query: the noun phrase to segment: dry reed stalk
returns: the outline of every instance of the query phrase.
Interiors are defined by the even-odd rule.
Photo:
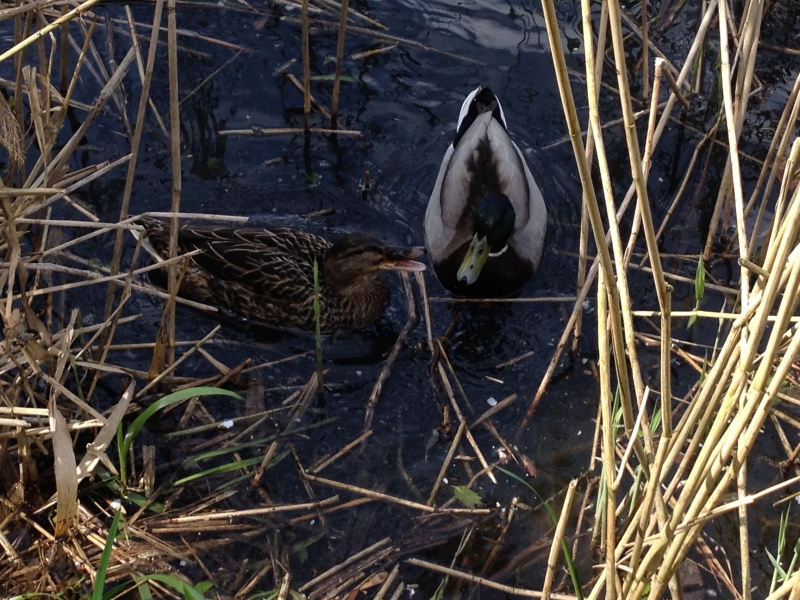
[[[128,165],[120,210],[119,222],[128,220],[130,203],[140,142],[145,123],[147,101],[150,101],[149,92],[154,67],[158,36],[157,24],[161,22],[164,0],[157,0],[154,9],[154,21],[153,34],[150,40],[147,62],[142,79],[142,87],[134,132],[131,142],[131,159]],[[111,275],[115,275],[119,270],[123,244],[123,231],[118,231],[115,239],[111,270]],[[114,297],[113,285],[109,284],[106,297],[105,314],[107,318],[111,311]],[[134,43],[134,47],[138,48],[138,43]],[[138,49],[136,55],[139,59]]]
[[[145,66],[142,57],[140,41],[135,28],[135,22],[129,5],[125,5],[125,10],[129,33],[135,47],[137,66],[140,78],[143,88],[149,87],[150,83],[147,74],[148,70]],[[147,94],[147,101],[165,139],[169,137],[169,134],[161,116],[149,94]],[[154,16],[155,23],[160,23],[160,12],[163,8],[163,0],[160,7],[156,5],[156,12],[158,12],[158,16]],[[138,128],[138,123],[143,120],[143,115],[139,114],[136,121]],[[150,63],[149,56],[150,52],[148,50],[148,64]],[[152,35],[150,44],[153,44]],[[150,69],[152,75],[152,66]]]
[[[510,595],[531,598],[544,598],[542,592],[501,584],[489,579],[469,574],[469,573],[446,567],[427,561],[414,558],[406,559],[407,564],[420,567],[456,578],[478,584],[485,587],[503,592]],[[563,594],[550,594],[550,600],[577,600],[577,597]]]
[[[330,119],[332,128],[338,128],[338,113],[341,73],[342,63],[344,55],[344,48],[347,26],[347,17],[349,0],[342,0],[340,10],[340,19],[337,44],[336,60]]]
[[[369,37],[376,40],[385,41],[399,44],[403,46],[417,48],[476,65],[485,66],[483,62],[463,55],[444,51],[434,47],[423,44],[414,40],[403,38],[377,31],[352,25],[348,25],[347,29],[349,33],[362,36]],[[328,21],[317,19],[310,19],[309,23],[315,26],[338,30],[339,24]],[[283,17],[281,20],[292,23],[300,23],[300,19],[289,17]]]
[[[422,313],[424,317],[426,330],[426,338],[429,351],[433,356],[434,352],[434,349],[430,311],[430,302],[433,300],[429,297],[425,280],[424,274],[420,272],[415,272],[415,278],[419,287],[422,303]]]
[[[723,93],[724,105],[730,153],[728,158],[733,180],[734,201],[736,213],[737,235],[739,246],[740,257],[747,259],[748,244],[744,212],[743,185],[738,153],[738,140],[740,128],[736,126],[738,119],[734,111],[731,84],[731,71],[728,44],[728,35],[727,2],[719,2],[719,17],[721,68],[721,78]],[[749,300],[749,290],[747,270],[743,267],[740,279],[741,300],[743,307],[747,307]],[[745,103],[739,114],[744,115]]]
[[[358,60],[372,56],[389,52],[399,46],[398,42],[383,47],[372,50],[351,54],[350,58],[354,60]]]
[[[581,311],[582,306],[587,297],[597,275],[599,264],[599,258],[595,257],[587,275],[586,279],[575,300],[573,310],[558,342],[556,348],[534,396],[531,401],[520,425],[517,429],[515,436],[519,437],[527,426],[547,388],[556,369],[560,358],[567,345]],[[507,361],[503,366],[511,365],[513,361]],[[514,362],[518,361],[522,357],[518,357]],[[534,355],[530,352],[527,356]]]
[[[593,73],[596,80],[601,80],[608,21],[607,3],[602,3],[600,21],[598,30],[596,54],[592,52],[592,37],[591,26],[588,32],[584,28],[584,36],[590,61],[594,61]],[[576,289],[580,290],[586,282],[586,275],[588,255],[589,231],[590,227],[588,209],[585,201],[582,201]],[[587,126],[586,137],[586,152],[587,162],[592,163],[594,152],[595,137],[591,120]],[[582,331],[583,307],[579,306],[574,327],[573,352],[577,350],[579,340]],[[586,4],[582,2],[582,11],[586,10]],[[592,22],[590,15],[588,22]],[[587,63],[587,70],[591,68]],[[584,15],[584,24],[587,22]]]
[[[616,280],[605,238],[602,220],[592,184],[590,170],[579,135],[580,127],[567,73],[554,5],[549,0],[543,3],[549,40],[555,67],[559,91],[568,125],[586,203],[588,207],[594,236],[597,244],[599,263],[606,281],[612,282]],[[627,367],[625,363],[622,316],[623,311],[630,311],[630,306],[621,307],[619,294],[615,285],[604,286],[609,296],[609,311],[614,355],[617,362],[617,372],[626,431],[630,432],[633,422]],[[517,433],[519,433],[527,422],[534,407],[532,403]],[[614,33],[614,14],[610,11],[610,22]],[[637,440],[637,454],[642,454]],[[638,150],[635,155],[638,161]]]
[[[243,46],[215,38],[199,34],[195,31],[176,28],[175,32],[177,36],[184,37],[194,40],[206,42],[215,45],[234,51],[240,51],[248,54],[252,54],[252,50]],[[189,49],[183,46],[176,46],[179,50],[190,53],[197,56],[208,59],[212,58],[210,54],[204,53]],[[126,33],[125,27],[128,21],[112,17],[111,22],[124,27],[118,32]],[[145,30],[151,29],[153,26],[146,23],[135,22],[135,26]],[[160,27],[161,33],[168,33],[168,27]]]
[[[309,98],[312,105],[315,108],[327,118],[332,119],[331,114],[309,91]],[[299,81],[293,74],[287,73],[286,77],[305,97],[306,91],[304,84]],[[332,125],[333,130],[337,129],[336,125]]]
[[[400,278],[403,285],[404,292],[408,313],[407,321],[397,338],[375,383],[368,399],[362,433],[366,432],[371,429],[376,407],[385,384],[391,374],[392,368],[409,334],[419,321],[419,314],[414,293],[410,283],[409,275],[405,272],[399,272]]]
[[[126,155],[111,163],[105,161],[89,167],[81,173],[81,176],[78,181],[72,182],[72,177],[68,176],[57,183],[66,185],[70,181],[69,186],[62,192],[57,193],[44,200],[27,207],[22,207],[19,216],[24,216],[37,212],[42,208],[49,206],[59,200],[64,199],[68,206],[74,208],[91,220],[95,222],[100,220],[90,212],[72,202],[72,200],[67,195],[99,177],[100,177],[126,162],[130,159],[130,155]]]
[[[646,174],[641,158],[630,96],[625,57],[625,52],[620,19],[621,11],[617,0],[609,0],[610,21],[616,69],[625,126],[626,139],[634,182],[637,196],[637,207],[640,211],[647,249],[650,254],[656,290],[660,306],[663,311],[666,288],[661,263],[653,258],[659,256],[647,190],[646,181]],[[637,389],[637,395],[641,395],[642,389]],[[651,137],[655,138],[655,132]]]
[[[758,32],[760,25],[763,7],[761,2],[748,2],[742,22],[744,34],[739,40],[737,52],[742,55],[743,67],[738,68],[735,97],[731,91],[727,33],[728,21],[732,19],[724,6],[719,6],[720,44],[724,106],[730,148],[738,149],[731,140],[738,139],[744,121],[750,89],[752,85],[754,67],[758,43]],[[743,195],[740,171],[738,165],[739,155],[738,150],[730,153],[718,199],[704,254],[706,258],[710,253],[711,244],[716,231],[721,201],[723,197],[727,196],[732,178],[734,191],[734,203],[737,217],[736,236],[739,241],[740,255],[747,258],[749,247],[742,235],[746,233],[746,228],[743,222],[747,211],[743,206]],[[743,289],[743,297],[746,303],[747,293]],[[748,278],[742,277],[743,286]]]
[[[192,355],[205,343],[212,339],[220,329],[222,325],[217,325],[196,344],[189,349],[176,360],[172,362],[154,378],[149,381],[136,395],[136,398],[140,398],[153,387],[163,380],[179,366],[184,361]]]
[[[395,564],[393,568],[374,597],[373,600],[383,600],[383,597],[386,595],[396,579],[399,573],[399,564]]]
[[[645,42],[645,30],[640,28],[634,18],[630,16],[624,9],[620,14],[621,19],[629,29],[635,37],[639,38],[643,46]],[[668,68],[672,71],[677,74],[678,70],[669,58],[654,42],[652,38],[647,38],[647,45],[648,49],[656,57],[665,60]],[[642,49],[644,54],[644,47]]]
[[[442,360],[446,360],[446,353],[439,338],[436,341],[438,353],[443,358],[437,362],[436,367],[441,381],[454,413],[460,422],[458,423],[467,422],[459,406],[452,389],[446,370],[442,364]],[[465,430],[466,437],[478,460],[491,481],[496,484],[497,481],[477,442],[468,427]],[[451,365],[447,362],[449,369],[463,395],[463,389],[457,379]]]
[[[692,462],[689,457],[693,457],[701,442],[702,437],[704,441],[703,452],[710,452],[707,448],[724,439],[727,445],[724,456],[736,455],[739,459],[739,464],[752,446],[752,439],[746,438],[739,442],[738,431],[730,433],[723,437],[712,428],[712,436],[699,435],[689,436],[692,431],[707,431],[707,426],[702,423],[708,419],[709,412],[714,411],[720,395],[728,387],[721,387],[720,383],[728,380],[734,374],[733,370],[737,362],[743,365],[754,364],[769,371],[772,362],[763,358],[757,360],[755,342],[745,337],[742,342],[747,344],[748,354],[740,356],[738,351],[739,333],[746,327],[750,335],[761,335],[757,334],[770,317],[768,309],[763,306],[771,304],[776,286],[787,287],[786,296],[793,298],[796,284],[793,276],[789,277],[785,273],[768,278],[771,268],[765,268],[761,274],[764,279],[755,287],[758,291],[753,300],[757,305],[745,311],[743,315],[735,316],[736,321],[728,340],[723,344],[720,354],[716,359],[709,378],[700,389],[699,402],[693,402],[676,429],[676,437],[670,437],[671,416],[669,367],[671,318],[676,315],[670,314],[669,301],[669,288],[665,283],[656,266],[655,278],[657,283],[657,289],[664,293],[659,297],[662,308],[661,366],[662,410],[662,424],[664,435],[659,442],[656,452],[650,459],[649,465],[652,470],[645,489],[645,500],[639,506],[639,511],[631,523],[642,525],[653,523],[651,515],[654,507],[658,508],[657,527],[662,530],[657,539],[661,541],[666,532],[674,532],[675,515],[680,513],[681,508],[680,503],[676,505],[671,516],[666,512],[665,497],[659,492],[658,487],[670,467],[675,461],[677,450],[685,448],[685,442],[689,442],[687,458],[681,461],[681,469],[688,469],[694,472],[701,468],[694,481],[701,481],[702,473],[709,473],[708,468],[698,467],[699,461]],[[615,561],[622,560],[628,561],[631,566],[625,569],[636,576],[627,580],[620,597],[634,598],[641,593],[644,580],[640,578],[642,568],[658,570],[657,589],[653,588],[650,594],[651,598],[658,598],[674,572],[676,561],[664,560],[660,552],[658,561],[653,560],[654,545],[651,539],[644,539],[639,534],[634,544],[634,555],[621,554],[619,544],[617,552],[613,552],[613,545],[610,552],[612,556],[592,593],[592,597],[597,597],[601,589],[606,586],[606,596],[615,597],[617,583],[616,566]],[[673,558],[684,555],[691,543],[688,536],[679,541],[670,533],[665,542],[673,551]],[[772,230],[787,246],[794,247],[796,230],[784,224],[780,230],[777,226]],[[606,506],[607,521],[605,530],[610,545],[616,543],[615,522],[616,511]],[[656,237],[651,223],[645,225],[645,235],[649,252],[656,261],[659,255],[654,243]],[[784,301],[778,320],[777,330],[785,328],[791,320],[790,301]],[[704,36],[715,6],[713,1],[705,14],[701,27],[691,52],[696,52],[697,42]],[[696,498],[697,487],[689,489],[684,488],[681,493],[681,499],[693,500],[691,507],[699,505],[701,501]],[[732,397],[739,398],[739,390],[744,391],[747,383],[741,376],[741,371],[737,371],[739,383],[730,388]],[[659,122],[659,126],[653,130],[653,121],[651,120],[650,130],[653,136],[647,139],[658,140],[667,116],[666,113]],[[604,456],[610,457],[612,467],[615,454],[613,448],[613,438],[606,442]],[[751,403],[743,403],[739,413],[752,415],[756,407]],[[628,540],[634,541],[635,526],[630,526],[619,541]],[[721,494],[723,483],[718,486],[709,488],[708,494]],[[632,171],[637,171],[636,156],[638,152],[631,151]],[[711,467],[711,473],[721,473],[720,462],[715,462]],[[673,492],[679,476],[673,476],[673,485],[669,487],[666,498]],[[789,254],[777,255],[778,264],[785,264]],[[651,154],[647,149],[645,155],[645,167],[641,171],[643,176],[647,170],[646,164]],[[735,404],[727,400],[725,405],[736,414]],[[601,381],[604,377],[603,373],[611,369],[607,362],[601,370]],[[623,101],[627,96],[624,83],[620,83]],[[678,85],[684,78],[688,71],[685,66],[679,78]],[[757,426],[750,421],[748,431],[757,432]],[[735,423],[747,424],[744,418],[737,415]],[[762,318],[754,324],[748,325],[751,320],[760,315]],[[632,131],[632,120],[627,117],[628,130]],[[728,483],[734,480],[736,476],[726,475]],[[604,418],[604,426],[610,426],[610,419]],[[640,205],[644,206],[640,184]],[[780,219],[785,223],[792,223],[790,218]],[[610,486],[609,497],[613,497],[613,486]],[[601,350],[609,345],[601,341]],[[725,417],[717,417],[716,422],[720,423]],[[674,93],[670,100],[675,102],[677,98]],[[681,593],[673,585],[673,593]],[[767,258],[777,259],[774,253]],[[748,94],[744,91],[741,97],[746,98]],[[605,321],[600,319],[602,330]],[[629,148],[634,145],[629,138]],[[768,406],[763,400],[760,406]],[[554,55],[558,58],[558,52],[554,50]],[[770,367],[763,367],[764,363],[768,363]],[[550,10],[546,5],[546,15]],[[669,516],[669,524],[664,520]],[[775,393],[778,385],[774,383]],[[643,560],[638,559],[644,553]],[[793,352],[794,345],[788,352]],[[750,367],[741,366],[745,370]],[[725,415],[733,414],[725,411]],[[774,287],[768,289],[769,284]],[[616,45],[621,49],[621,44]],[[685,530],[688,525],[683,525]],[[604,294],[601,299],[605,300]]]
[[[734,328],[724,346],[722,355],[709,374],[719,371],[726,348],[743,349],[737,361],[734,356],[724,362],[739,363],[732,384],[721,388],[714,383],[715,376],[704,382],[701,397],[710,385],[715,389],[714,397],[721,401],[724,392],[725,399],[695,461],[673,512],[670,529],[676,531],[677,527],[694,519],[700,511],[714,505],[731,482],[735,480],[738,469],[722,469],[733,456],[736,464],[742,464],[754,442],[761,424],[767,415],[766,407],[777,392],[784,373],[788,369],[792,354],[784,354],[771,383],[767,386],[767,377],[772,375],[772,366],[777,359],[778,341],[785,331],[794,308],[796,291],[800,285],[800,263],[794,254],[789,263],[790,252],[797,242],[798,224],[791,222],[800,215],[800,201],[796,192],[780,230],[781,242],[771,248],[765,265],[772,274],[763,285],[756,283],[751,299],[754,306],[748,313],[753,317],[746,322],[750,335],[744,345],[740,344],[739,329]],[[657,567],[660,581],[664,574],[673,571],[677,562],[688,549],[699,526],[694,526],[673,536],[665,537],[663,531],[648,552],[638,570],[632,595],[642,588],[646,572]],[[780,303],[779,321],[773,329],[767,346],[758,363],[758,369],[749,390],[744,373],[756,360],[758,347],[766,322],[781,285],[786,267],[790,270],[785,293]],[[800,346],[800,337],[795,331],[788,353]],[[795,163],[800,153],[800,144],[795,143],[790,163]],[[655,551],[661,557],[661,566],[650,564]],[[657,597],[661,583],[653,589],[650,597]],[[740,408],[739,396],[746,399]]]
[[[558,557],[561,552],[561,544],[565,533],[576,491],[577,480],[571,480],[568,486],[561,513],[554,534],[547,562],[547,567],[544,584],[542,590],[542,596],[543,600],[550,600],[551,596],[551,590],[555,572]]]
[[[311,588],[318,583],[338,573],[350,565],[359,561],[362,557],[366,557],[382,548],[391,542],[391,538],[387,537],[375,543],[350,557],[346,560],[309,581],[297,590],[302,593]]]
[[[261,463],[254,473],[250,488],[256,487],[259,483],[270,464],[278,449],[280,444],[280,437],[284,437],[296,429],[309,406],[311,401],[318,389],[318,372],[314,371],[311,375],[301,391],[298,402],[289,418],[288,423],[281,433],[281,436],[273,442],[267,450]]]
[[[31,175],[28,180],[30,185],[40,186],[45,177],[52,173],[61,173],[66,162],[71,156],[75,149],[86,134],[88,129],[103,108],[113,92],[122,81],[130,65],[135,58],[135,53],[131,47],[125,57],[101,91],[87,116],[76,131],[53,159],[47,169],[46,175],[33,179]]]
[[[622,246],[622,242],[617,220],[610,173],[603,140],[601,136],[601,127],[598,101],[599,93],[596,78],[596,73],[591,45],[591,11],[588,1],[584,0],[582,6],[584,37],[587,41],[586,77],[590,117],[601,175],[609,229],[617,275],[617,288],[621,305],[629,308],[632,304],[626,277],[622,276],[625,272],[625,257]],[[631,371],[637,396],[641,397],[644,391],[635,343],[633,319],[630,310],[622,310],[622,316],[627,355],[631,365]],[[631,419],[626,416],[626,428],[630,431]],[[599,246],[605,238],[596,238]],[[614,281],[613,277],[609,279],[606,272],[607,281]],[[619,364],[617,369],[627,369]],[[615,29],[612,24],[612,38]],[[657,103],[657,95],[652,98]],[[651,111],[651,120],[655,117]],[[613,19],[613,11],[609,17]],[[618,354],[617,360],[621,361]]]
[[[99,283],[112,282],[118,285],[123,285],[128,274],[120,274],[112,276],[103,276],[95,272],[71,268],[50,262],[46,263],[22,263],[24,268],[35,271],[58,272],[82,277],[83,280],[70,283],[52,286],[33,290],[27,293],[27,297],[35,297],[67,290],[73,290],[77,288]],[[168,260],[129,271],[133,275],[138,275],[167,266],[195,253],[195,252],[179,256],[172,260]],[[192,303],[188,305],[216,312],[216,309],[196,302],[186,301]],[[168,294],[152,290],[152,294],[164,298],[169,298]],[[18,294],[9,296],[9,300],[20,300],[22,296]],[[143,286],[132,285],[135,290],[148,290]],[[11,262],[0,264],[7,267],[15,266]],[[184,300],[178,297],[178,303]]]
[[[310,90],[310,60],[309,37],[309,19],[308,15],[309,5],[309,0],[302,0],[301,17],[302,58],[303,64],[303,79],[304,101],[304,133],[308,136],[310,132],[311,91]]]
[[[454,436],[450,443],[450,447],[446,455],[433,486],[427,502],[427,506],[435,506],[436,497],[442,482],[459,446],[462,437],[467,428],[467,422],[462,420]]]
[[[383,501],[419,511],[425,513],[439,513],[473,515],[487,515],[492,513],[492,509],[454,509],[442,507],[434,507],[424,504],[403,499],[395,496],[340,482],[312,475],[306,472],[301,473],[303,478],[309,481],[348,491],[364,497]]]
[[[762,197],[766,198],[770,196],[774,183],[779,173],[779,169],[773,168],[773,161],[780,161],[786,154],[786,150],[791,139],[791,128],[787,128],[787,123],[796,123],[800,110],[800,72],[796,78],[778,123],[775,127],[775,133],[773,137],[757,181],[750,199],[745,209],[745,215],[749,214],[761,194],[761,190],[765,177],[767,180]],[[759,231],[767,203],[762,201],[758,211],[754,230]],[[754,256],[755,248],[751,247],[747,256]],[[754,236],[751,242],[754,246],[758,237]]]
[[[656,234],[656,240],[660,239],[685,192],[691,179],[700,152],[706,143],[716,135],[717,127],[715,124],[703,137],[696,145],[689,163],[682,179],[681,183],[669,208],[668,209]],[[646,260],[646,256],[639,265],[642,266]]]
[[[372,429],[363,433],[351,442],[346,445],[332,456],[325,457],[315,465],[311,466],[308,471],[313,474],[317,474],[329,466],[363,442],[373,434]]]
[[[647,102],[648,97],[650,97],[649,64],[649,41],[647,0],[642,0],[640,8],[641,16],[642,53],[641,61],[642,63],[642,91],[643,101]],[[654,90],[653,97],[658,98],[658,95]],[[654,80],[658,80],[658,74],[655,74]]]
[[[172,518],[157,522],[164,525],[171,524],[175,524],[192,523],[201,521],[224,520],[228,520],[241,517],[258,516],[268,514],[301,510],[307,510],[331,505],[336,503],[340,500],[338,496],[334,496],[317,502],[265,507],[250,509],[221,511],[206,513],[199,513],[188,516],[178,517]]]
[[[215,77],[229,66],[242,54],[243,50],[239,50],[225,62],[202,80],[188,93],[180,100],[179,104],[182,105],[190,98],[208,84]]]
[[[253,127],[249,129],[231,130],[219,130],[218,135],[281,135],[302,133],[306,132],[305,128],[265,128]],[[345,130],[326,128],[310,128],[307,132],[312,133],[331,134],[361,136],[361,132],[357,130]]]
[[[598,498],[597,523],[596,529],[606,534],[601,539],[601,544],[605,549],[606,597],[613,598],[617,596],[616,591],[617,587],[615,556],[616,530],[616,489],[614,479],[615,466],[614,451],[615,437],[613,423],[613,408],[614,396],[611,389],[611,346],[607,339],[608,305],[608,295],[605,290],[606,273],[601,270],[598,274],[597,306],[598,316],[598,346],[599,350],[598,369],[600,376],[600,404],[602,428],[601,454],[603,461],[603,474],[605,485],[605,493]],[[605,507],[604,513],[600,507]]]
[[[642,159],[642,171],[645,182],[648,180],[652,158],[653,146],[653,139],[658,107],[658,101],[662,75],[667,72],[664,68],[665,62],[661,59],[656,57],[655,64],[655,74],[653,84],[653,94],[651,100],[651,105],[648,117],[648,122],[644,153]],[[634,215],[628,242],[624,258],[624,267],[627,271],[632,256],[642,223],[642,216],[640,206],[637,204]],[[658,234],[656,234],[656,242],[658,238]]]
[[[62,25],[77,17],[82,15],[101,0],[88,0],[72,10],[58,18],[44,27],[38,30],[32,35],[28,36],[8,50],[0,55],[0,63],[15,55],[35,42],[43,38]]]

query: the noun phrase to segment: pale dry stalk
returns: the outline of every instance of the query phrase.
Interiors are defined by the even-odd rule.
[[[778,233],[778,243],[770,247],[765,266],[771,277],[756,283],[751,298],[753,306],[746,314],[751,317],[744,323],[750,335],[742,348],[738,327],[733,329],[725,345],[741,350],[731,381],[723,386],[705,380],[702,387],[710,386],[715,389],[714,398],[724,397],[710,430],[703,440],[703,446],[694,462],[674,509],[669,529],[675,531],[677,527],[694,519],[703,511],[713,508],[730,483],[736,479],[738,468],[745,460],[766,417],[768,409],[782,379],[781,370],[773,374],[773,366],[778,359],[780,344],[794,309],[800,284],[800,253],[790,254],[797,242],[800,216],[800,193],[796,190]],[[671,535],[663,531],[638,568],[636,581],[630,597],[639,597],[647,580],[651,583],[650,598],[657,598],[663,587],[664,576],[673,572],[691,545],[701,524]],[[766,350],[758,357],[758,351],[768,318],[785,280],[785,288],[780,305],[778,322],[772,327]],[[800,154],[800,142],[795,142],[789,164],[795,164]],[[759,368],[749,385],[747,373],[757,364]],[[800,344],[800,336],[795,334],[789,351],[796,351],[796,344]],[[784,354],[781,365],[792,360]],[[745,400],[739,408],[739,395],[744,395]],[[703,437],[703,429],[699,429],[695,437]],[[647,572],[658,574],[650,581]],[[718,359],[715,369],[724,362]]]
[[[545,579],[542,590],[542,596],[543,600],[550,600],[551,594],[551,590],[559,554],[561,553],[561,547],[569,518],[576,491],[577,480],[572,480],[568,486],[562,509],[553,538],[547,564]]]

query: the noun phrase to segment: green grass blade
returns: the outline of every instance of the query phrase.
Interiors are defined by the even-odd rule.
[[[133,585],[133,581],[126,581],[112,588],[107,592],[103,596],[103,600],[111,600],[125,593],[127,589]]]
[[[149,581],[157,581],[171,587],[178,592],[183,595],[184,599],[189,600],[205,600],[205,596],[197,589],[181,579],[172,575],[160,574],[156,573],[136,578],[137,585]]]
[[[117,510],[111,525],[103,552],[98,567],[94,586],[92,594],[92,600],[103,600],[104,594],[103,592],[112,549],[121,517],[121,510]]]
[[[201,478],[246,468],[255,464],[260,464],[264,457],[255,457],[253,458],[241,460],[211,468],[198,473],[193,474],[175,481],[172,487],[179,487],[191,481]],[[288,455],[288,451],[275,457],[269,466],[271,466]]]
[[[240,395],[232,391],[209,387],[195,387],[171,393],[159,399],[142,412],[129,426],[119,447],[120,477],[124,486],[127,478],[127,456],[131,443],[141,431],[148,419],[159,410],[174,403],[196,396],[217,395],[226,395],[242,400]]]

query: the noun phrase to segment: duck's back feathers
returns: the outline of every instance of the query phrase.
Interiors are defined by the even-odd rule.
[[[499,296],[511,293],[530,277],[539,264],[546,230],[547,212],[542,195],[525,161],[523,154],[509,136],[503,111],[494,95],[489,89],[479,88],[469,95],[462,106],[455,138],[445,155],[426,211],[425,228],[428,251],[438,277],[445,287],[459,294]],[[506,194],[516,214],[514,229],[508,241],[508,251],[487,261],[485,269],[474,284],[466,285],[457,281],[456,274],[470,244],[476,207],[490,194]]]
[[[320,264],[330,243],[322,237],[285,228],[267,229],[234,228],[223,226],[187,226],[180,227],[178,235],[178,253],[200,252],[192,256],[181,285],[181,294],[194,299],[213,303],[237,313],[266,323],[300,329],[309,329],[307,323],[314,324],[313,293],[310,298],[306,290],[313,289],[313,264],[315,257]],[[147,241],[161,258],[169,257],[169,224],[156,219],[143,218],[141,222],[145,226]]]

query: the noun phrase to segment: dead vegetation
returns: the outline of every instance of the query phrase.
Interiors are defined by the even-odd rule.
[[[609,0],[593,20],[589,0],[583,2],[590,131],[581,133],[552,0],[543,3],[564,109],[584,193],[584,226],[576,297],[520,301],[574,301],[574,311],[525,418],[531,420],[570,338],[598,324],[600,398],[594,456],[584,479],[567,489],[552,537],[537,541],[502,566],[498,558],[517,516],[517,500],[503,508],[485,507],[470,488],[484,479],[494,482],[507,461],[528,467],[509,432],[499,432],[491,418],[517,399],[512,395],[482,415],[473,415],[439,332],[432,330],[424,279],[417,278],[421,307],[409,280],[403,279],[409,313],[406,325],[370,396],[363,430],[336,452],[313,461],[296,450],[295,441],[313,428],[327,426],[307,416],[318,391],[318,372],[307,372],[279,406],[265,406],[263,389],[246,378],[251,373],[300,360],[301,354],[265,363],[227,366],[214,351],[215,327],[197,340],[185,340],[174,324],[176,302],[214,311],[175,296],[184,258],[169,260],[168,291],[156,290],[141,277],[154,266],[138,266],[139,245],[126,255],[125,234],[137,228],[131,193],[144,125],[155,122],[172,142],[172,210],[162,215],[177,224],[181,190],[179,108],[178,63],[182,35],[230,48],[232,60],[249,49],[177,28],[175,0],[154,2],[152,24],[110,19],[96,0],[83,3],[30,1],[0,11],[0,20],[13,22],[15,45],[0,54],[0,63],[15,65],[0,103],[0,142],[5,150],[0,284],[4,333],[0,363],[0,545],[3,594],[44,593],[103,597],[103,593],[194,597],[208,590],[217,596],[398,597],[419,579],[440,577],[439,593],[470,593],[481,586],[524,597],[689,598],[681,566],[690,552],[732,597],[800,598],[800,574],[789,563],[797,531],[784,530],[783,568],[776,567],[772,590],[751,589],[749,522],[754,501],[769,496],[777,516],[797,489],[800,417],[797,389],[800,333],[795,315],[800,286],[797,116],[800,111],[800,77],[794,85],[749,198],[737,146],[753,91],[764,3],[751,0],[735,15],[727,3],[707,2],[688,53],[669,63],[650,36],[646,9],[639,24]],[[738,288],[707,282],[702,260],[694,281],[667,271],[658,245],[673,210],[660,225],[651,214],[647,183],[660,137],[679,103],[695,102],[707,43],[719,44],[722,109],[702,144],[725,145],[730,151],[706,243],[691,260],[732,252],[739,261]],[[398,460],[408,498],[325,476],[332,463],[364,450],[381,390],[407,334],[421,318],[426,329],[432,381],[443,403],[450,449],[436,478],[421,489]],[[354,549],[335,566],[320,565],[306,582],[292,577],[291,558],[330,533],[325,517],[343,511],[361,512],[379,502],[407,518],[406,535]],[[340,35],[369,36],[382,46],[370,52],[392,52],[398,45],[438,51],[391,35],[383,25],[343,4],[276,1],[307,39],[309,28],[340,28]],[[607,163],[598,97],[601,82],[618,93],[630,160],[630,190],[617,198]],[[71,172],[67,164],[109,103],[132,152]],[[127,172],[118,221],[105,223],[70,195],[119,168]],[[306,134],[360,135],[338,127],[338,84],[329,110],[310,94],[308,44],[304,45],[303,82],[287,74],[305,92]],[[747,484],[752,449],[763,435],[778,436],[787,460],[775,468],[784,480],[758,491]],[[139,318],[126,307],[135,294],[152,294],[166,303],[155,337],[127,345],[115,342],[119,332]],[[174,415],[166,439],[181,438],[187,454],[172,465],[136,436],[155,413]],[[732,513],[738,518],[739,570],[707,542],[705,525]],[[214,573],[203,562],[210,552],[235,552],[255,539],[268,540],[269,554],[258,561],[242,560],[238,572]],[[169,114],[160,114],[149,95],[165,17],[169,82]],[[307,501],[267,493],[261,483],[266,472],[280,464],[294,472]],[[688,318],[719,323],[714,347],[703,350],[672,335]],[[105,266],[81,258],[74,248],[107,234],[115,236],[113,262]],[[230,386],[246,398],[233,419],[214,415],[203,400]],[[87,324],[68,299],[84,288],[106,306],[103,322]],[[608,52],[616,64],[626,64],[625,32],[634,32],[641,51],[641,69],[619,69],[616,82],[602,66]],[[628,284],[643,269],[652,274],[656,305],[635,307]],[[674,362],[696,369],[696,382],[685,399],[672,396]],[[545,570],[543,590],[520,589],[509,575],[532,566]],[[695,285],[698,309],[672,311],[672,285]],[[101,50],[112,30],[127,33],[130,45],[117,65]],[[136,348],[153,351],[148,370],[114,364],[119,352]],[[421,559],[420,551],[462,538],[449,565]],[[459,559],[472,537],[492,538],[481,565]],[[634,115],[629,77],[641,77],[650,108]],[[661,351],[658,377],[646,376],[638,358],[651,347]],[[727,300],[720,312],[698,310],[705,289],[720,291]],[[443,483],[455,463],[471,483],[445,495]],[[598,565],[588,573],[570,565],[569,557],[593,549]],[[204,358],[209,375],[199,379],[181,373],[188,358]],[[493,457],[472,434],[486,428],[502,452]],[[122,83],[139,72],[139,102],[122,93]],[[582,315],[585,299],[597,293],[597,322]],[[68,108],[81,114],[80,126],[71,133],[65,126]],[[223,131],[227,134],[286,134],[290,129]],[[677,206],[697,164],[694,159],[672,204]],[[603,186],[595,192],[590,170],[596,160]],[[81,228],[83,235],[64,240],[62,228]],[[634,120],[648,121],[642,146]],[[647,68],[649,51],[657,57],[652,78]],[[282,527],[300,531],[296,538],[280,536]],[[626,240],[617,222],[632,223]],[[655,29],[663,32],[680,7]],[[122,497],[127,513],[114,519]],[[590,238],[603,241],[590,256]],[[225,215],[186,215],[221,220]],[[258,12],[245,2],[238,10]]]

